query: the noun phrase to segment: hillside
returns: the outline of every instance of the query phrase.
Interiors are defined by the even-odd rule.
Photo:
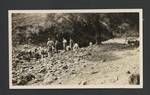
[[[32,13],[24,13],[20,14],[13,14],[12,17],[12,22],[14,26],[12,26],[15,30],[15,27],[29,25],[39,24],[39,25],[43,26],[45,22],[46,18],[46,15],[48,14],[44,14]]]

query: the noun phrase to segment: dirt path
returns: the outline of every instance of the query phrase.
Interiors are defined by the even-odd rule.
[[[70,77],[68,77],[62,81],[62,83],[67,84],[82,84],[80,85],[88,84],[92,85],[107,84],[129,84],[128,81],[129,75],[131,75],[127,73],[131,72],[129,73],[138,73],[139,71],[139,55],[137,49],[133,50],[129,50],[117,52],[116,55],[117,56],[122,57],[119,59],[114,61],[104,62],[88,62],[89,65],[87,66],[78,73],[73,75]]]

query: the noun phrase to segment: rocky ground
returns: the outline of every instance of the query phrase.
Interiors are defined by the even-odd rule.
[[[131,47],[123,43],[123,40],[119,39],[112,39],[110,40],[105,42],[101,45],[94,45],[90,47],[85,47],[80,49],[76,51],[72,51],[63,52],[65,51],[60,51],[60,53],[56,53],[51,57],[47,57],[42,59],[36,60],[32,60],[29,62],[25,60],[18,60],[15,56],[17,52],[15,52],[14,57],[13,55],[12,72],[12,81],[13,85],[54,85],[58,84],[67,85],[91,85],[112,84],[118,85],[127,84],[131,84],[129,78],[134,74],[139,74],[139,62],[140,64],[139,57],[139,48],[135,47]],[[20,48],[15,48],[16,51],[20,49],[22,49],[21,46],[17,46]],[[33,47],[29,48],[32,49]]]

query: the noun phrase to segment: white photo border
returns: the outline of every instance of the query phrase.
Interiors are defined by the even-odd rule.
[[[47,10],[8,10],[8,28],[9,36],[8,34],[9,52],[9,68],[9,89],[119,89],[117,88],[124,89],[130,89],[143,88],[143,9],[139,8],[140,9],[61,9],[57,10],[53,9]],[[82,85],[84,86],[76,85],[57,85],[41,86],[13,86],[12,83],[12,13],[133,13],[135,12],[139,13],[139,26],[140,42],[140,85],[108,85],[98,85],[100,86],[94,85]]]

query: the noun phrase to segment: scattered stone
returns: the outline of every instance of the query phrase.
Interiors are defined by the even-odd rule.
[[[14,69],[15,68],[17,67],[17,63],[13,63],[12,65]]]
[[[63,69],[68,69],[68,66],[66,64],[64,67],[63,65]]]
[[[94,69],[94,67],[91,67],[91,69]]]
[[[87,65],[83,65],[84,69],[86,66]]]
[[[131,72],[129,71],[126,72],[127,74],[131,74]]]
[[[19,63],[20,61],[21,60],[16,60],[15,63]]]
[[[129,84],[138,85],[140,82],[140,78],[139,74],[131,74],[129,77]]]
[[[76,74],[76,71],[74,70],[72,70],[71,74]]]
[[[47,73],[46,68],[41,69],[39,72],[42,73],[46,73],[46,71]]]
[[[13,83],[17,83],[17,79],[14,79],[13,77],[12,82]]]
[[[27,74],[24,78],[28,81],[30,81],[36,77],[32,74]]]
[[[88,55],[92,55],[89,51],[87,54]]]
[[[27,81],[24,79],[20,80],[22,79],[18,79],[17,84],[18,85],[23,85],[27,84]]]
[[[95,71],[91,72],[91,74],[95,74],[99,72],[98,71]]]
[[[87,85],[87,81],[85,81],[81,84],[86,85]]]
[[[106,59],[102,59],[101,62],[106,62]]]
[[[57,80],[59,78],[55,77],[54,80]]]
[[[77,84],[81,85],[87,85],[87,81],[82,81]]]
[[[46,78],[43,82],[46,84],[50,84],[53,83],[54,79],[53,81],[52,77],[50,77]]]
[[[26,84],[34,78],[35,78],[35,76],[31,74],[23,74],[25,75],[20,75],[22,76],[18,77],[17,82],[18,85],[25,85]]]
[[[119,79],[117,75],[116,80],[117,82]]]

